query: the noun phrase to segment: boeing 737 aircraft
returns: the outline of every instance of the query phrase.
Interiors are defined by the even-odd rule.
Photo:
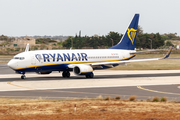
[[[168,52],[164,58],[141,59],[137,60],[129,60],[134,57],[135,57],[136,53],[140,53],[134,50],[135,46],[139,18],[139,14],[135,14],[135,15],[130,24],[127,30],[122,38],[118,44],[108,49],[90,49],[68,50],[45,50],[29,51],[29,43],[27,46],[25,52],[20,53],[16,55],[11,59],[7,65],[11,68],[16,71],[16,73],[22,74],[21,79],[25,79],[25,73],[28,72],[35,72],[39,74],[48,74],[52,72],[53,71],[62,71],[62,76],[65,77],[70,77],[70,71],[72,71],[77,75],[85,75],[87,79],[88,78],[92,78],[94,77],[93,70],[111,68],[117,66],[121,64],[125,64],[129,62],[149,61],[154,60],[158,60],[168,58],[172,50],[172,46],[171,48]]]

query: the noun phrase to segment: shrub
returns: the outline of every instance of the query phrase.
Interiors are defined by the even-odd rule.
[[[8,48],[5,50],[10,51],[14,51],[14,49]]]
[[[20,48],[16,48],[15,51],[20,51]]]
[[[111,99],[110,96],[108,96],[104,99],[106,100],[110,100]]]
[[[5,42],[4,42],[0,44],[1,45],[7,45],[11,43]]]
[[[167,102],[167,97],[162,97],[161,100],[161,102]]]
[[[137,97],[138,96],[133,95],[129,97],[130,102],[131,101],[135,101]]]
[[[63,110],[59,108],[57,109],[56,110],[57,113],[61,113],[62,111]]]
[[[115,98],[116,100],[120,100],[122,98],[120,96],[116,96]]]
[[[38,48],[39,47],[35,46],[34,45],[33,50],[38,50]]]
[[[102,99],[104,98],[100,95],[96,97],[98,98],[96,99]]]
[[[168,40],[166,43],[166,46],[172,46],[173,45],[171,41]]]
[[[155,96],[157,97],[154,97],[152,101],[155,102],[159,102],[159,97]]]

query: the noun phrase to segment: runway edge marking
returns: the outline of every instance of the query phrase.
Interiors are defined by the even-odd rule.
[[[148,89],[144,88],[140,87],[142,86],[137,86],[138,89],[141,89],[147,91],[154,92],[158,93],[167,94],[180,95],[180,94],[176,93],[165,92],[153,90]]]

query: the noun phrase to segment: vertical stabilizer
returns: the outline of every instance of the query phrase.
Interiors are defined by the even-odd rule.
[[[110,48],[108,49],[119,49],[130,50],[134,50],[136,41],[137,31],[139,18],[139,14],[135,14],[134,17],[131,22],[126,32],[120,41],[117,45],[113,46]]]

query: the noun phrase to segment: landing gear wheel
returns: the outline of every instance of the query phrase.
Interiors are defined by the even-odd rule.
[[[65,78],[65,77],[69,78],[70,76],[70,72],[68,71],[64,71],[62,74],[63,77]]]
[[[21,79],[25,79],[26,77],[27,76],[23,75],[22,74]]]
[[[94,74],[92,73],[88,75],[86,75],[86,78],[93,78],[94,76]]]
[[[94,74],[92,73],[88,76],[91,78],[95,77],[94,76]]]
[[[70,77],[70,73],[71,72],[67,71],[66,76],[68,79]]]
[[[64,72],[62,73],[62,77],[66,78],[64,77],[66,77],[66,73]]]
[[[90,78],[90,76],[88,75],[86,75],[86,78]]]

